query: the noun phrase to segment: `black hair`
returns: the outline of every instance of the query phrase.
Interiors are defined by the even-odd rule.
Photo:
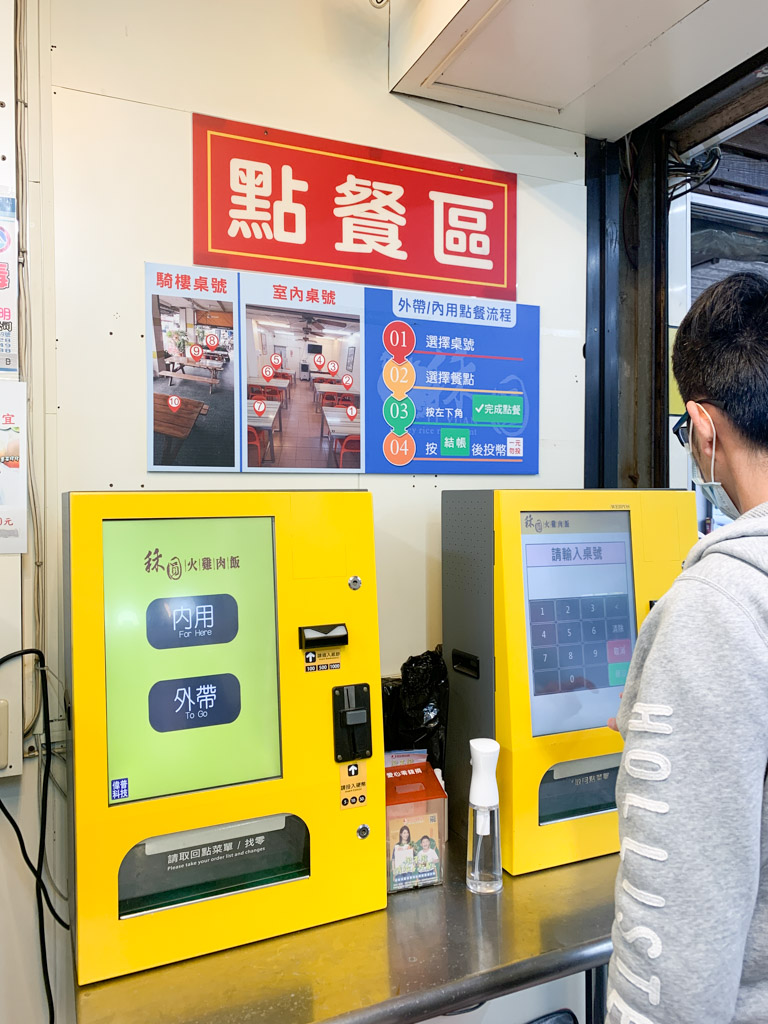
[[[408,835],[409,843],[411,840],[411,833],[410,829],[406,823],[399,829],[399,839],[401,839],[402,841],[403,833],[407,831]]]
[[[681,323],[674,344],[672,367],[683,401],[710,399],[722,404],[727,416],[746,441],[755,447],[768,450],[768,278],[755,273],[739,272],[711,285],[695,301]]]
[[[423,835],[419,841],[419,845],[426,839],[430,844],[431,847],[431,837],[427,835]]]

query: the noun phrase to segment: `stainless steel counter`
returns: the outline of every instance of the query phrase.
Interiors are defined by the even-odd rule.
[[[503,892],[496,896],[472,896],[463,883],[465,845],[455,836],[446,846],[447,879],[444,885],[392,895],[386,910],[76,990],[78,1024],[309,1024],[335,1019],[348,1024],[411,1024],[451,1010],[460,1009],[528,986],[602,966],[611,955],[610,930],[613,914],[613,883],[619,859],[614,855],[516,878],[505,875]]]

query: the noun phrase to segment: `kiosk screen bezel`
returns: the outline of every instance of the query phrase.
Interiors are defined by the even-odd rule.
[[[532,737],[538,737],[604,727],[610,717],[615,717],[637,635],[631,510],[625,509],[597,509],[521,511],[520,516],[526,644]]]

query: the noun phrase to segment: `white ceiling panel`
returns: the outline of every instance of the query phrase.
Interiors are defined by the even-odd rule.
[[[436,31],[433,0],[420,0],[415,7],[430,6],[430,29],[420,49],[414,35],[418,22],[410,17],[411,35],[403,16],[409,0],[391,0],[393,55],[400,63],[389,65],[401,78],[392,84],[393,90],[577,131],[598,138],[616,139],[698,90],[768,45],[768,2],[764,0],[518,0],[468,0],[458,9],[452,4],[441,32]],[[407,53],[411,64],[405,71],[403,57]]]
[[[546,106],[563,109],[604,79],[638,52],[702,4],[702,0],[649,0],[630,4],[609,0],[509,0],[471,39],[437,78],[442,84],[510,97],[517,97]]]

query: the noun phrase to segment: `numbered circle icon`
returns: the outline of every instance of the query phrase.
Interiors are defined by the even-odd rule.
[[[414,439],[410,434],[406,434],[399,436],[393,432],[386,436],[383,443],[383,453],[388,462],[395,466],[401,467],[410,463],[415,456],[416,452],[416,445]]]
[[[282,356],[278,353],[273,353],[270,357],[270,362],[273,367],[278,370],[282,368]]]
[[[210,333],[205,336],[205,343],[208,349],[213,350],[217,348],[219,343],[219,339],[217,335]]]
[[[256,415],[260,417],[263,416],[266,410],[266,405],[265,401],[261,400],[257,400],[253,402],[253,410]]]
[[[204,354],[204,351],[201,345],[197,344],[193,344],[189,349],[189,353],[194,362],[198,362],[201,360]]]
[[[354,421],[358,414],[358,410],[356,406],[349,403],[346,407],[346,413],[350,421]]]
[[[181,404],[181,400],[177,395],[172,395],[167,397],[167,403],[170,409],[175,412],[180,408]]]
[[[342,378],[341,377],[341,382],[344,388],[349,391],[353,385],[354,381],[351,374],[344,374]]]
[[[267,364],[262,367],[261,372],[263,377],[265,381],[269,381],[273,378],[275,374],[275,370],[271,365]]]
[[[416,379],[416,372],[414,366],[407,360],[400,364],[391,358],[385,365],[382,372],[383,381],[392,392],[396,399],[403,399],[407,393],[414,386]]]
[[[315,366],[317,370],[322,370],[325,365],[325,357],[320,353],[315,353],[313,361]]]
[[[402,363],[414,350],[416,341],[415,333],[412,327],[403,321],[392,321],[384,328],[382,339],[385,348],[397,363]]]
[[[384,402],[383,411],[384,418],[394,434],[402,436],[415,419],[416,411],[413,401],[409,398],[399,400],[392,396]]]
[[[339,369],[339,364],[334,360],[330,360],[327,365],[327,369],[330,374],[334,376],[338,373]]]

